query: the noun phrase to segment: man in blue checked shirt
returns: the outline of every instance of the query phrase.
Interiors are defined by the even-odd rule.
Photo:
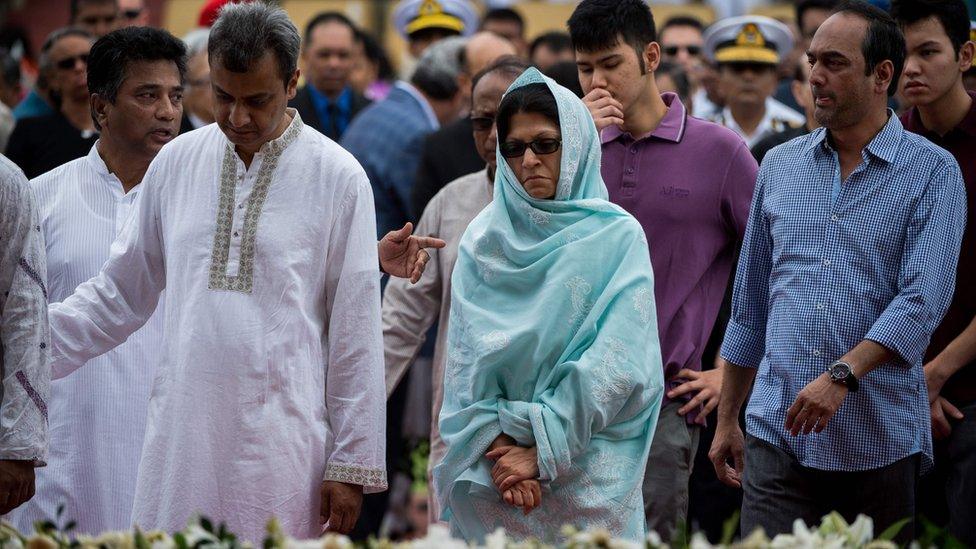
[[[933,462],[930,422],[922,359],[930,337],[944,314],[951,298],[965,218],[965,193],[959,166],[948,152],[907,131],[886,104],[896,89],[905,56],[905,40],[891,16],[860,1],[842,5],[818,30],[808,50],[816,120],[824,127],[775,148],[767,154],[759,173],[734,288],[733,310],[721,354],[730,363],[725,374],[717,430],[710,455],[720,480],[744,490],[741,520],[744,535],[761,526],[770,535],[790,531],[796,517],[812,524],[834,509],[851,520],[860,512],[872,517],[879,532],[901,519],[913,517],[916,479]],[[754,379],[755,383],[746,413],[745,438],[736,420]],[[903,540],[915,536],[911,522],[899,532]]]

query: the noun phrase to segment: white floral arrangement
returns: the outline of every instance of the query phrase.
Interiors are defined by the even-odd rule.
[[[501,528],[488,536],[483,545],[473,545],[452,537],[443,526],[432,525],[426,537],[409,541],[393,542],[386,540],[374,540],[358,545],[343,535],[329,534],[315,540],[295,540],[283,534],[277,521],[273,520],[267,526],[268,534],[260,549],[352,549],[356,547],[371,549],[669,549],[654,532],[648,535],[644,543],[614,538],[605,530],[579,530],[569,527],[562,529],[564,539],[559,545],[548,545],[535,540],[517,540],[509,538]],[[96,537],[84,536],[71,537],[50,522],[37,524],[35,534],[23,535],[8,523],[0,523],[0,549],[253,549],[252,545],[240,542],[222,526],[216,529],[209,520],[202,518],[192,522],[182,531],[171,535],[157,531],[106,532]],[[792,534],[779,534],[771,539],[760,529],[737,542],[713,545],[700,533],[693,534],[688,542],[678,545],[690,549],[783,549],[788,548],[817,549],[898,549],[892,540],[898,529],[893,527],[875,539],[872,520],[862,514],[850,525],[837,512],[825,516],[819,527],[809,528],[800,520],[795,521]],[[917,541],[912,547],[923,547]]]

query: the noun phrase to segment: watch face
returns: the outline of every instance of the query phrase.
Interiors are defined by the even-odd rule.
[[[837,381],[841,381],[845,379],[850,372],[850,368],[847,364],[841,363],[836,363],[830,367],[829,373],[832,380]]]

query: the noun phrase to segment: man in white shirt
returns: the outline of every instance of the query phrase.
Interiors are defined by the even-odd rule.
[[[43,240],[37,225],[37,209],[23,172],[5,157],[0,156],[0,383],[0,501],[0,514],[5,514],[31,498],[34,493],[34,468],[43,465],[47,446],[47,400],[50,375],[48,365],[48,335]]]
[[[139,194],[141,180],[160,148],[178,135],[186,64],[184,44],[165,31],[146,27],[130,27],[107,34],[92,47],[88,62],[88,80],[94,122],[101,135],[87,156],[70,162],[30,181],[38,201],[41,230],[45,240],[48,269],[48,302],[58,303],[71,295],[77,286],[97,275]],[[52,384],[49,423],[51,442],[47,467],[38,471],[36,496],[8,518],[22,532],[32,531],[35,521],[56,521],[58,507],[65,506],[64,519],[76,522],[75,533],[95,535],[107,530],[129,530],[138,467],[143,443],[148,402],[159,356],[155,352],[163,340],[162,304],[143,327],[115,349],[90,361],[90,366]]]
[[[379,277],[372,198],[366,175],[351,156],[304,124],[294,110],[285,108],[297,85],[298,32],[281,9],[258,3],[227,6],[212,30],[209,47],[217,124],[179,137],[157,155],[145,172],[133,214],[125,223],[99,276],[81,285],[66,301],[51,306],[54,377],[66,376],[87,361],[118,346],[150,318],[164,287],[169,298],[161,319],[164,335],[156,347],[159,363],[150,391],[145,443],[136,482],[132,521],[145,529],[178,530],[195,513],[203,513],[253,542],[263,538],[265,521],[277,515],[285,532],[300,538],[319,534],[323,522],[333,531],[349,532],[359,511],[362,493],[385,489],[383,369],[379,311]],[[428,256],[418,248],[433,242],[409,236],[406,226],[379,253],[387,270],[417,279]]]

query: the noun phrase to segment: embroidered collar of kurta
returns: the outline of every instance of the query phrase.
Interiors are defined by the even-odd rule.
[[[238,156],[232,143],[226,140],[220,174],[220,187],[209,279],[209,289],[236,291],[249,294],[252,290],[257,228],[263,206],[273,179],[279,161],[283,153],[300,135],[304,125],[297,111],[290,108],[285,111],[292,116],[292,122],[281,136],[264,144],[255,156],[250,168],[246,168]]]

